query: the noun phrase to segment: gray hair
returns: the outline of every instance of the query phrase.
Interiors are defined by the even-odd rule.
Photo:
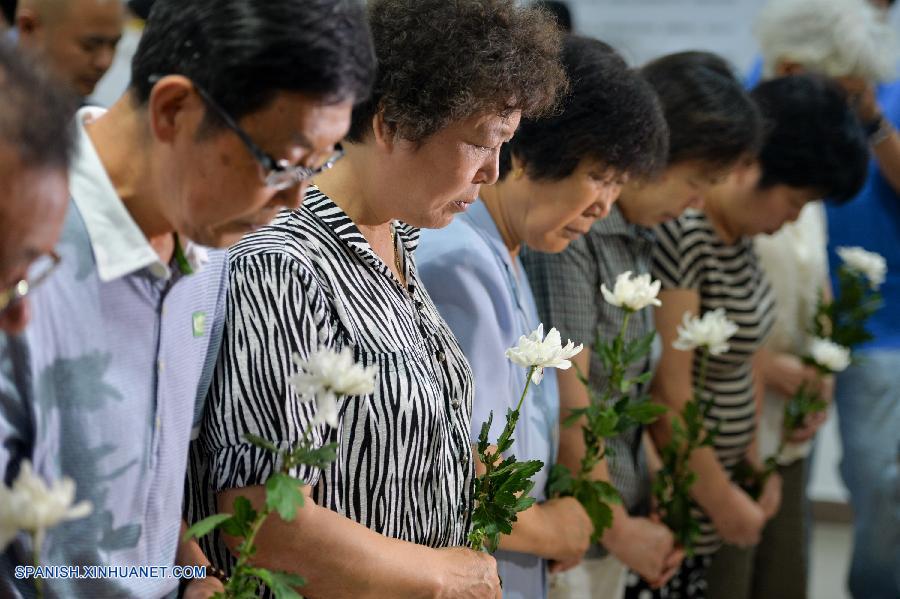
[[[769,0],[761,12],[755,28],[756,35],[762,49],[764,74],[768,77],[775,75],[777,66],[784,61],[794,62],[831,77],[856,76],[872,81],[882,81],[894,78],[897,58],[895,37],[889,26],[881,17],[880,13],[866,0]]]

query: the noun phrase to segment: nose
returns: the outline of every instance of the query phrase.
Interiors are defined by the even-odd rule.
[[[30,317],[30,309],[27,298],[25,298],[15,303],[2,312],[0,312],[0,331],[9,334],[16,334],[20,333],[25,329]]]
[[[472,182],[475,184],[488,185],[492,185],[498,181],[499,177],[499,150],[491,152],[484,162],[480,166]]]
[[[280,190],[273,198],[272,203],[293,210],[297,209],[302,205],[303,199],[310,183],[309,181],[301,181],[293,186]]]
[[[105,73],[111,66],[115,55],[115,45],[110,44],[108,45],[103,45],[96,53],[94,57],[94,68],[101,73]]]

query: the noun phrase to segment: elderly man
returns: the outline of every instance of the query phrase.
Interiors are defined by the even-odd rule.
[[[53,249],[62,228],[68,202],[67,171],[73,142],[70,115],[74,107],[73,99],[31,62],[26,60],[6,45],[0,44],[0,331],[9,334],[19,333],[27,324],[29,313],[28,296],[53,270],[57,261]]]
[[[894,80],[896,58],[885,12],[892,2],[856,0],[771,0],[763,11],[757,30],[764,61],[764,70],[768,76],[814,70],[835,78],[846,89],[868,134],[871,157],[866,185],[856,198],[842,206],[827,205],[828,256],[832,273],[838,265],[835,249],[842,246],[861,246],[886,257],[889,270],[883,287],[884,307],[868,323],[875,339],[862,348],[860,360],[837,377],[835,400],[838,410],[843,453],[841,471],[849,491],[854,514],[854,548],[848,583],[853,597],[871,599],[896,599],[900,594],[900,504],[898,466],[900,447],[900,393],[893,381],[900,366],[900,180],[900,139],[895,128],[900,124],[900,81]],[[783,575],[784,561],[772,556],[773,579]],[[781,252],[777,259],[783,263],[787,255]],[[807,255],[814,244],[805,248]]]
[[[48,65],[58,76],[84,98],[90,96],[98,82],[112,64],[116,46],[121,36],[125,15],[123,4],[120,0],[19,0],[15,19],[20,47],[32,52]]]
[[[58,251],[62,262],[33,301],[36,315],[22,337],[7,340],[0,376],[0,472],[8,485],[28,459],[48,481],[69,477],[77,484],[76,499],[91,501],[92,514],[48,531],[39,557],[43,565],[166,566],[207,563],[196,545],[179,545],[183,489],[190,433],[201,411],[224,322],[225,252],[206,252],[202,246],[225,247],[271,219],[280,209],[298,207],[309,179],[327,165],[349,125],[352,105],[367,94],[374,69],[371,42],[362,9],[344,0],[158,0],[132,64],[132,87],[109,111],[85,107],[76,114],[77,150],[69,175],[71,199]],[[44,591],[52,596],[158,598],[175,592],[177,578],[44,579]],[[15,566],[32,563],[33,549],[24,534],[0,557],[0,597],[32,596],[34,581],[14,577]],[[204,580],[192,582],[195,597],[221,587],[219,582]]]

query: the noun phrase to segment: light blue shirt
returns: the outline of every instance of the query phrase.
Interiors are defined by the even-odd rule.
[[[0,336],[0,474],[7,485],[16,477],[23,459],[33,461],[36,472],[51,482],[67,476],[76,482],[76,501],[90,500],[94,510],[85,518],[61,524],[47,533],[40,564],[50,566],[168,566],[171,574],[178,542],[189,439],[199,419],[223,327],[226,265],[224,252],[208,252],[195,246],[186,248],[186,260],[197,272],[189,275],[160,259],[122,204],[82,126],[82,120],[98,113],[92,108],[79,111],[79,144],[70,174],[71,201],[59,246],[61,265],[32,298],[33,319],[23,335],[16,338]],[[157,599],[175,591],[178,579],[122,576],[102,579],[56,579],[43,581],[47,597],[120,597]],[[14,566],[31,563],[31,545],[23,534],[0,556],[0,597],[34,596],[32,580],[15,580]]]
[[[416,256],[420,274],[429,294],[459,341],[475,375],[475,393],[471,432],[472,442],[476,442],[482,425],[493,411],[490,439],[495,442],[504,428],[507,409],[514,409],[523,391],[527,373],[525,368],[513,364],[505,356],[505,350],[517,344],[519,337],[530,333],[540,323],[531,289],[520,261],[511,257],[485,205],[479,201],[442,230],[423,230]],[[532,385],[524,402],[510,453],[520,460],[539,459],[546,465],[536,476],[532,496],[541,501],[546,499],[545,490],[549,469],[555,461],[558,442],[559,399],[555,369],[545,369],[543,380],[539,386]],[[545,597],[547,593],[546,561],[536,556],[498,550],[496,556],[505,599],[531,599]]]

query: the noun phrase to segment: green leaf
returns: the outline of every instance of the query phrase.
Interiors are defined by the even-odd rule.
[[[491,410],[488,420],[482,424],[479,435],[477,450],[480,456],[484,454],[490,445],[488,437],[492,423],[493,413]]]
[[[210,516],[199,521],[190,527],[182,536],[182,541],[185,542],[193,538],[200,538],[208,534],[218,527],[218,526],[232,517],[231,514],[224,513]]]
[[[247,537],[250,533],[250,528],[258,513],[253,509],[249,500],[242,496],[238,496],[233,503],[233,514],[231,518],[222,522],[222,530],[228,534],[235,537]]]
[[[271,510],[277,511],[283,521],[293,521],[296,516],[297,508],[304,505],[304,496],[301,490],[302,482],[285,474],[277,473],[268,479],[265,486],[266,492],[266,505]]]
[[[305,581],[302,577],[288,573],[271,571],[263,568],[253,568],[248,571],[260,580],[270,589],[277,599],[302,599],[301,595],[295,591],[295,587],[299,587],[305,585]]]
[[[573,477],[569,468],[562,464],[554,464],[548,476],[547,489],[547,495],[550,497],[568,496],[572,494]]]
[[[328,467],[336,458],[338,445],[336,443],[332,443],[317,447],[300,446],[294,449],[290,457],[291,461],[294,465],[304,465],[310,467],[321,469]]]
[[[248,433],[244,433],[244,438],[247,442],[257,447],[273,453],[279,453],[279,448],[272,442],[259,436]]]

